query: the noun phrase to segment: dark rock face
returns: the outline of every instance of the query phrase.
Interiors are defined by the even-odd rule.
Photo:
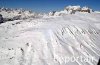
[[[0,24],[3,23],[3,18],[1,14],[0,15]]]
[[[100,58],[99,61],[97,65],[100,65]]]

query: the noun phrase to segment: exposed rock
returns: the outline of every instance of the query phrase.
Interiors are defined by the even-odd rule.
[[[3,18],[1,14],[0,15],[0,24],[3,23]]]
[[[82,12],[90,13],[94,11],[90,8],[88,7],[73,6],[68,6],[63,9],[65,10],[59,11],[60,12],[54,11],[49,13],[49,16],[61,16],[69,14],[76,14],[74,13],[79,12],[84,13]]]

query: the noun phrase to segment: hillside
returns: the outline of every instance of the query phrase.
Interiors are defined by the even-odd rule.
[[[37,19],[31,18],[19,20],[11,21],[4,23],[0,24],[0,65],[97,65],[100,55],[100,13],[94,13],[96,12],[88,13],[83,13],[79,12],[74,14],[69,14],[61,16],[52,16],[48,15]],[[70,62],[67,62],[68,58],[74,57],[76,58],[81,56],[85,58],[86,58],[90,57],[91,59],[93,56],[93,61],[83,62],[82,63],[80,59],[74,62],[68,61]]]

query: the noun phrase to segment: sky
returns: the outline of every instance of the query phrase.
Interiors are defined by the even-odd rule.
[[[70,5],[74,5],[87,6],[95,10],[100,10],[100,0],[0,0],[0,7],[15,8],[21,8],[34,11],[37,12],[43,12],[58,11],[64,9],[64,7]]]

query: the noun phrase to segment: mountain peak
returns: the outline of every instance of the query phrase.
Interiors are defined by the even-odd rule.
[[[57,11],[53,12],[55,11],[49,13],[50,16],[59,16],[69,14],[75,14],[77,12],[85,13],[83,12],[88,13],[90,13],[94,11],[90,8],[86,6],[82,7],[78,5],[74,6],[68,5],[70,6],[67,6],[64,8],[65,9],[58,12]]]

